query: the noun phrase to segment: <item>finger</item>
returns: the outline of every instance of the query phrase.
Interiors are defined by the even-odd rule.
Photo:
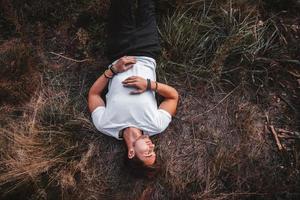
[[[135,64],[136,63],[136,59],[133,57],[128,57],[124,59],[126,65],[127,64]]]
[[[134,79],[128,79],[130,80],[126,80],[122,81],[123,84],[132,83],[137,81]]]
[[[136,60],[136,57],[134,56],[125,56],[123,57],[127,60]]]
[[[122,85],[125,87],[136,87],[136,83],[127,83]]]
[[[135,65],[132,64],[130,65],[125,65],[126,70],[127,70],[133,67]]]
[[[136,90],[129,93],[133,95],[136,94],[140,94],[144,91],[140,90]]]
[[[133,64],[137,64],[136,63],[135,61],[125,61],[123,64],[126,66]]]
[[[128,56],[124,56],[122,57],[117,61],[121,64],[125,64],[123,65],[128,64],[133,63],[131,62],[136,63],[132,61],[134,61],[134,59],[133,59]]]

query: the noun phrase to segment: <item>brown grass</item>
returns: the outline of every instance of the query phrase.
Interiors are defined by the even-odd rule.
[[[26,6],[13,2],[8,5],[9,9],[3,15],[12,26],[19,26],[0,46],[0,123],[0,199],[156,199],[204,199],[208,200],[231,199],[299,199],[299,139],[297,135],[299,130],[299,109],[296,103],[299,98],[298,87],[299,64],[297,38],[299,23],[291,16],[275,13],[270,1],[159,1],[159,27],[162,38],[163,53],[158,62],[158,76],[160,80],[176,87],[181,95],[177,114],[168,129],[163,133],[152,138],[156,143],[158,160],[163,166],[161,174],[153,180],[134,179],[124,170],[123,159],[126,150],[122,141],[117,141],[100,133],[94,128],[88,112],[86,95],[90,86],[103,70],[107,63],[103,51],[105,44],[105,36],[104,25],[109,1],[94,0],[88,1],[64,0],[51,4],[42,0],[35,0]],[[280,152],[271,133],[265,129],[266,116],[277,131],[281,128],[293,132],[295,137],[288,139],[280,138],[285,150]],[[90,59],[86,62],[76,62],[48,53],[55,52],[77,60]],[[65,9],[70,12],[66,16]],[[22,30],[22,34],[16,36]]]
[[[32,95],[37,89],[39,84],[40,78],[39,72],[37,70],[34,55],[33,57],[31,48],[27,45],[20,39],[15,39],[4,42],[0,47],[0,65],[2,66],[0,70],[0,103],[16,104],[24,102],[29,101]]]

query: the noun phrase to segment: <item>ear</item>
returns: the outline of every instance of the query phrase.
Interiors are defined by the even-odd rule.
[[[133,148],[132,148],[128,150],[128,158],[131,159],[135,156],[135,152]]]

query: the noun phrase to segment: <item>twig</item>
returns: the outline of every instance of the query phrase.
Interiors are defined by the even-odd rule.
[[[284,133],[293,134],[293,132],[280,128],[279,127],[278,132]]]
[[[267,126],[268,125],[270,124],[269,117],[267,113],[268,112],[265,112],[266,122]]]
[[[276,141],[277,146],[280,151],[284,148],[283,147],[279,139],[277,134],[273,125],[271,125],[269,126],[274,137]]]
[[[292,136],[284,134],[278,134],[279,139],[280,138],[287,139],[294,139],[295,140],[300,139],[300,138],[296,137],[297,136]]]
[[[227,98],[240,86],[238,86],[235,88],[230,92],[222,99],[214,106],[208,110],[193,117],[192,120],[193,120],[200,116],[210,112],[216,108],[218,106]]]
[[[278,137],[279,136],[280,137],[289,138],[300,139],[300,135],[299,132],[294,131],[296,132],[294,132],[286,130],[280,128],[278,129],[277,129],[279,133]]]
[[[34,107],[34,111],[33,115],[32,119],[33,118],[31,122],[31,130],[33,131],[35,127],[36,123],[36,118],[39,107],[40,109],[40,105],[42,102],[42,97],[40,93],[38,97],[38,98]]]
[[[90,59],[88,59],[78,60],[64,56],[54,52],[48,52],[51,54],[55,55],[59,57],[61,57],[68,60],[75,62],[80,63],[92,60]]]

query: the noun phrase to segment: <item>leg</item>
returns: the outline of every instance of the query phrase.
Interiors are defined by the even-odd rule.
[[[111,61],[115,60],[123,53],[122,51],[129,48],[130,44],[131,36],[135,29],[135,25],[136,25],[132,8],[133,0],[111,0],[111,3],[108,15],[107,34],[108,35],[107,42],[107,55]]]
[[[155,5],[154,0],[138,0],[138,7],[136,15],[137,15],[137,27],[141,27],[145,26],[150,23],[156,23],[155,12]]]
[[[160,52],[160,48],[157,27],[155,15],[155,9],[154,0],[138,0],[136,12],[134,10],[135,4],[135,0],[112,0],[109,14],[108,27],[108,32],[107,53],[110,60],[111,61],[115,60],[122,56],[127,55],[138,56],[148,56],[156,59]]]
[[[130,31],[134,29],[135,27],[135,22],[134,15],[132,7],[133,7],[133,0],[111,0],[111,3],[108,15],[108,31],[112,34],[117,35],[120,33]]]
[[[137,55],[148,56],[153,58],[156,59],[160,52],[160,48],[159,39],[156,20],[155,9],[155,5],[154,0],[138,0],[138,8],[136,14],[136,31],[134,32],[134,36],[132,45],[128,53],[128,55]]]

